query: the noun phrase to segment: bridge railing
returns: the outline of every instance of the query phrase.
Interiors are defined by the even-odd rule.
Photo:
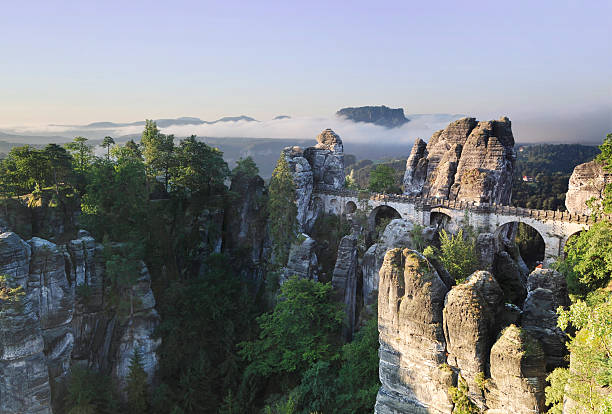
[[[314,193],[330,195],[334,195],[342,197],[365,198],[372,200],[384,202],[394,202],[414,204],[422,208],[430,208],[443,207],[455,210],[468,210],[476,212],[501,214],[528,217],[541,220],[552,220],[587,224],[591,224],[599,220],[594,220],[592,216],[588,215],[571,213],[566,211],[541,210],[518,207],[493,203],[478,203],[474,201],[454,200],[450,200],[444,198],[378,193],[345,189],[332,189],[315,187]],[[607,219],[612,221],[612,215],[602,215],[600,219]]]

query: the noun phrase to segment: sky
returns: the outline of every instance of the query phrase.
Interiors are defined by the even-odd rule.
[[[282,113],[299,120],[328,118],[345,106],[380,105],[403,108],[407,114],[461,113],[483,119],[496,119],[503,115],[512,119],[518,141],[599,141],[612,127],[612,2],[605,0],[581,1],[516,1],[508,2],[472,1],[185,1],[66,1],[54,0],[21,2],[0,0],[0,127],[57,124],[83,124],[99,121],[127,122],[145,119],[193,116],[211,120],[226,116],[248,115],[265,122]],[[318,131],[299,130],[300,135],[315,136]]]

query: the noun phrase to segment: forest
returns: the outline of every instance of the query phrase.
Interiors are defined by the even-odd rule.
[[[12,148],[0,165],[0,189],[4,201],[22,197],[51,197],[53,205],[69,217],[80,211],[79,223],[106,246],[107,289],[115,312],[127,311],[134,279],[121,276],[134,274],[134,261],[143,260],[151,272],[152,284],[162,322],[154,334],[162,339],[158,380],[149,387],[138,352],[132,356],[125,400],[120,397],[117,387],[107,374],[74,366],[63,407],[68,414],[87,413],[371,413],[379,387],[377,316],[363,313],[357,332],[351,340],[342,335],[344,314],[329,282],[289,277],[279,284],[292,245],[301,237],[296,230],[295,187],[285,157],[280,157],[269,184],[258,199],[257,221],[272,239],[271,255],[254,270],[245,242],[227,242],[219,249],[217,240],[229,240],[227,218],[218,219],[220,210],[229,213],[247,194],[240,189],[255,183],[264,187],[253,159],[243,158],[230,170],[220,151],[199,141],[195,136],[179,140],[161,133],[153,121],[147,121],[140,141],[117,145],[110,136],[103,141],[104,154],[97,157],[87,139],[80,136],[64,147],[52,144],[39,149],[26,146]],[[567,258],[554,265],[566,275],[574,304],[568,309],[560,309],[559,326],[571,333],[568,347],[572,354],[572,369],[558,367],[550,376],[546,394],[551,413],[559,413],[566,393],[589,412],[610,412],[612,405],[607,391],[612,384],[612,300],[609,292],[612,272],[612,224],[603,220],[567,245]],[[557,200],[545,178],[570,173],[570,165],[596,156],[594,148],[575,145],[559,148],[544,145],[528,147],[520,153],[517,173],[539,177],[537,188]],[[477,268],[474,230],[467,227],[454,236],[441,231],[438,246],[419,246],[425,256],[440,261],[460,284]],[[327,244],[327,252],[337,251],[339,240],[350,230],[342,218],[321,217],[313,229]],[[397,185],[394,164],[381,169],[380,164],[368,175],[369,190],[393,189]],[[0,277],[0,305],[18,302],[21,291]],[[612,170],[612,135],[607,137],[597,158]],[[612,212],[612,187],[602,207],[606,213]],[[324,267],[332,267],[336,258],[321,256]],[[531,196],[516,200],[529,206]],[[348,184],[360,186],[361,177]],[[533,206],[550,208],[545,202]],[[465,412],[475,412],[469,403]],[[120,248],[107,247],[116,242]]]

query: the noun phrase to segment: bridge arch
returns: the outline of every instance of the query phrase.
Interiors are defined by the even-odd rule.
[[[357,210],[357,206],[355,202],[350,200],[346,203],[345,207],[345,211],[347,214],[351,214],[353,213]]]
[[[540,230],[533,226],[527,223],[515,220],[508,220],[496,228],[494,234],[498,240],[501,237],[514,242],[518,246],[521,256],[531,271],[539,264],[544,262],[546,258],[546,252],[551,247],[546,245],[547,240]]]
[[[380,205],[372,210],[368,218],[368,225],[371,230],[375,230],[377,226],[381,224],[385,220],[391,220],[401,218],[401,214],[394,208],[390,206],[386,205]]]
[[[340,214],[340,205],[337,199],[331,199],[330,202],[330,212],[333,214]]]

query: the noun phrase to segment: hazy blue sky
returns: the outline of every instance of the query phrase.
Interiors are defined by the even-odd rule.
[[[265,1],[83,1],[0,1],[0,124],[79,123],[105,120],[128,121],[159,117],[196,116],[206,119],[244,114],[265,120],[282,113],[297,116],[328,116],[341,107],[380,104],[404,108],[407,113],[463,113],[483,118],[507,115],[514,121],[552,126],[559,120],[575,126],[585,124],[576,134],[591,135],[612,127],[612,44],[611,1],[446,1],[345,1]]]

